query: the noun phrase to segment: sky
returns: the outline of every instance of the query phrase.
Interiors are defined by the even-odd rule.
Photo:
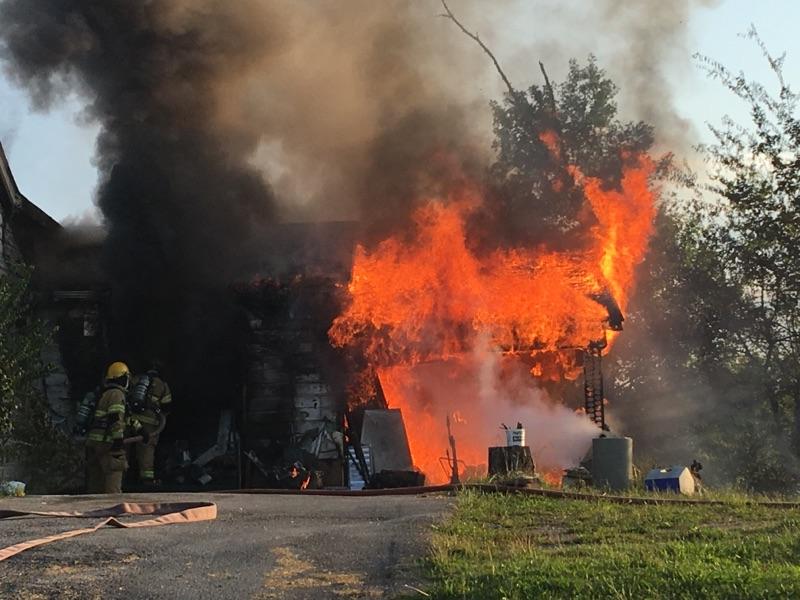
[[[93,158],[97,127],[82,118],[83,101],[73,95],[45,113],[33,111],[24,92],[18,89],[0,73],[0,137],[19,188],[26,196],[59,221],[83,219],[96,213],[93,200],[97,179]],[[756,79],[770,87],[774,82],[766,62],[753,42],[739,37],[754,23],[773,54],[787,53],[784,71],[787,82],[800,87],[800,36],[796,35],[796,23],[800,22],[800,0],[722,0],[715,7],[694,9],[689,22],[689,51],[703,54],[721,62],[734,71],[744,70],[748,77]],[[693,127],[692,135],[698,142],[709,141],[706,123],[717,123],[725,113],[743,121],[747,116],[742,103],[716,81],[709,80],[697,66],[691,66],[681,71],[680,81],[673,81],[675,107],[679,115],[689,120]],[[524,16],[514,20],[513,36],[530,36],[532,30]],[[502,46],[496,52],[501,63],[515,61],[511,51]],[[518,82],[518,88],[530,82]],[[602,53],[597,53],[602,67]]]

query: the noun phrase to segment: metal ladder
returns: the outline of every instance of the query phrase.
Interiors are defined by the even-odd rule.
[[[606,347],[605,339],[601,342],[592,342],[586,349],[584,363],[584,407],[587,415],[600,429],[605,429],[604,400],[604,390],[602,368],[602,350]]]

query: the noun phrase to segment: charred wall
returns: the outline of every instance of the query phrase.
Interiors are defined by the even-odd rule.
[[[299,461],[308,467],[321,471],[326,485],[345,484],[340,453],[329,434],[340,431],[343,415],[346,409],[346,372],[345,357],[329,343],[328,330],[341,309],[343,285],[348,281],[358,226],[350,222],[286,224],[275,230],[270,239],[269,265],[262,266],[274,276],[261,278],[236,286],[240,304],[248,315],[243,360],[244,373],[240,413],[242,450],[254,453],[263,464],[271,468]],[[255,487],[273,483],[250,459],[244,461],[244,484]]]
[[[340,287],[347,281],[357,227],[354,223],[328,223],[294,223],[273,227],[271,234],[258,242],[261,259],[246,265],[248,270],[261,274],[240,282],[209,286],[196,285],[172,301],[179,310],[159,312],[158,291],[153,292],[150,323],[178,319],[182,322],[165,324],[156,344],[149,335],[139,336],[137,330],[146,325],[129,321],[133,310],[119,311],[118,305],[138,301],[142,296],[126,297],[126,289],[105,278],[101,232],[90,230],[64,232],[36,255],[36,279],[43,312],[55,326],[61,391],[56,394],[70,405],[59,412],[70,415],[83,395],[100,384],[105,367],[114,360],[124,360],[136,374],[147,369],[150,358],[159,358],[164,364],[163,374],[172,389],[175,404],[160,442],[157,463],[168,483],[174,472],[176,456],[185,450],[193,460],[214,445],[222,415],[229,411],[235,416],[234,431],[241,436],[241,450],[253,450],[268,466],[299,460],[324,471],[327,482],[343,482],[337,451],[328,441],[313,446],[321,427],[336,430],[344,408],[344,376],[340,358],[328,342],[327,331],[340,308]],[[266,485],[264,475],[245,460],[245,484]]]
[[[253,451],[263,464],[271,466],[283,465],[298,461],[309,467],[323,471],[326,485],[342,485],[344,481],[338,451],[324,432],[339,431],[346,405],[344,392],[343,359],[328,343],[327,332],[339,306],[336,280],[325,277],[309,277],[283,283],[273,280],[258,282],[241,291],[242,301],[250,314],[245,360],[247,368],[241,408],[242,423],[241,430],[242,447],[245,452]],[[250,461],[245,462],[244,484],[255,487],[269,485],[265,474]]]

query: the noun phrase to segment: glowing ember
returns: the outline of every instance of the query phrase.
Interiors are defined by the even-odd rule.
[[[559,382],[576,376],[574,349],[603,337],[609,318],[609,301],[623,311],[633,283],[634,269],[643,258],[652,228],[654,196],[648,185],[653,163],[645,156],[629,159],[618,189],[605,189],[601,181],[583,176],[577,168],[569,169],[574,180],[583,187],[593,225],[580,249],[559,253],[543,247],[518,247],[479,254],[469,242],[467,219],[482,203],[478,189],[461,189],[446,198],[433,198],[422,204],[415,214],[413,232],[384,239],[373,251],[357,247],[348,291],[351,300],[344,313],[335,320],[329,334],[334,345],[358,347],[378,374],[389,406],[402,408],[415,463],[426,472],[430,483],[447,479],[438,462],[447,448],[444,417],[459,412],[453,423],[460,458],[468,465],[485,465],[487,445],[501,445],[500,421],[526,421],[537,465],[554,472],[577,461],[592,434],[591,423],[549,400],[536,385],[537,381]],[[553,152],[558,153],[557,138],[545,140]],[[525,377],[518,371],[524,362]]]

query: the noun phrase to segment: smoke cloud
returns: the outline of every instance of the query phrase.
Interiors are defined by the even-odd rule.
[[[106,269],[114,285],[122,317],[138,331],[156,337],[179,317],[192,289],[223,284],[247,275],[247,266],[270,236],[270,226],[281,217],[362,218],[368,223],[395,218],[423,188],[443,181],[429,167],[434,152],[462,150],[457,155],[471,158],[479,144],[472,142],[469,113],[478,106],[469,92],[457,93],[456,82],[468,79],[440,37],[416,28],[439,23],[431,4],[352,2],[347,4],[243,1],[228,4],[208,1],[7,0],[2,3],[2,53],[8,75],[29,91],[35,107],[46,108],[76,89],[87,99],[86,118],[100,125],[96,161],[101,175],[97,198],[108,232],[104,245]]]
[[[76,89],[88,99],[87,117],[102,126],[96,154],[102,180],[97,199],[109,226],[108,250],[117,272],[164,274],[164,280],[230,280],[254,248],[247,240],[260,238],[275,219],[359,219],[373,225],[405,216],[416,197],[437,192],[455,171],[478,175],[489,160],[490,121],[485,101],[503,90],[486,56],[445,18],[438,2],[305,2],[244,0],[234,3],[200,1],[3,0],[1,51],[8,74],[29,91],[35,105],[43,109]],[[571,57],[597,53],[622,90],[621,99],[635,116],[655,124],[664,142],[677,143],[688,127],[672,111],[669,71],[689,64],[686,25],[691,9],[712,0],[632,3],[609,0],[598,3],[545,3],[535,6],[511,0],[497,3],[455,2],[452,8],[494,48],[520,88],[540,76],[531,70],[531,58],[542,58],[557,74]],[[445,153],[457,157],[458,170],[435,159]]]
[[[675,89],[684,84],[693,67],[690,55],[694,52],[689,25],[695,11],[712,8],[718,4],[719,0],[677,0],[672,2],[608,0],[589,2],[578,0],[496,3],[477,11],[465,11],[459,3],[452,6],[468,27],[473,27],[495,52],[515,87],[522,90],[532,83],[542,83],[536,60],[543,61],[553,81],[561,81],[566,73],[568,59],[575,58],[582,62],[590,54],[596,55],[599,64],[619,87],[620,116],[625,120],[643,120],[655,127],[658,146],[662,151],[687,152],[696,141],[690,124],[675,107]],[[497,80],[492,88],[495,94],[503,93],[502,84]],[[473,57],[479,57],[480,51],[476,46]]]
[[[489,345],[489,340],[484,338],[469,353],[453,359],[381,370],[380,380],[389,405],[415,415],[412,428],[408,431],[416,466],[425,472],[429,483],[447,482],[449,475],[439,464],[448,446],[445,420],[450,415],[452,432],[456,439],[458,456],[468,476],[485,476],[487,465],[487,447],[507,445],[502,424],[514,428],[519,421],[526,430],[526,444],[530,446],[537,470],[542,473],[560,475],[562,469],[577,466],[590,448],[591,440],[600,431],[587,418],[564,405],[565,398],[558,395],[551,397],[531,378],[528,368],[518,360],[504,357]]]
[[[636,4],[619,0],[607,0],[602,3],[603,23],[616,33],[622,44],[618,47],[611,71],[614,77],[619,73],[624,74],[618,81],[624,88],[625,107],[640,119],[652,124],[656,127],[658,141],[663,149],[680,152],[687,150],[694,141],[690,123],[675,111],[674,82],[692,68],[689,59],[692,53],[689,47],[688,24],[692,11],[699,7],[713,7],[719,0],[682,0],[675,2],[662,2],[651,0]]]
[[[28,91],[35,107],[46,109],[75,91],[86,99],[85,119],[100,126],[95,159],[101,176],[96,199],[105,221],[104,268],[113,286],[116,316],[122,328],[111,338],[125,341],[118,351],[131,356],[180,356],[183,380],[217,369],[220,381],[231,378],[238,367],[230,336],[236,317],[225,285],[251,275],[252,265],[264,263],[264,254],[281,252],[269,244],[274,224],[283,220],[359,219],[373,240],[406,219],[420,198],[439,193],[464,174],[480,179],[490,161],[491,115],[486,102],[503,90],[485,55],[444,18],[438,2],[241,0],[0,0],[0,52],[7,76]],[[630,3],[607,0],[585,10],[586,2],[531,4],[509,0],[502,2],[453,2],[452,9],[493,47],[520,89],[539,76],[530,67],[541,57],[557,76],[570,57],[596,53],[635,112],[670,134],[686,129],[673,114],[663,65],[684,54],[689,1]],[[223,386],[216,390],[197,384],[209,396],[231,394]]]

